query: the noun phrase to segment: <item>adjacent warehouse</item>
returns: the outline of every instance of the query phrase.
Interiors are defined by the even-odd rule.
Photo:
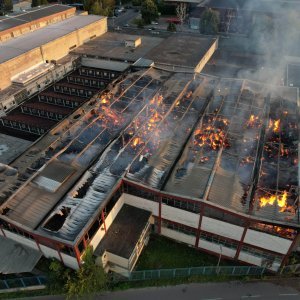
[[[57,4],[33,8],[29,11],[8,15],[1,17],[0,22],[0,42],[4,42],[22,35],[39,29],[54,23],[56,23],[71,17],[75,15],[76,9],[65,5]]]
[[[0,85],[0,89],[4,89],[10,85],[13,77],[29,69],[46,62],[56,61],[68,55],[70,51],[92,39],[103,34],[107,31],[107,21],[105,17],[90,15],[84,16],[78,15],[35,31],[0,44],[0,50],[1,54],[0,63],[0,72],[8,75],[1,78]]]

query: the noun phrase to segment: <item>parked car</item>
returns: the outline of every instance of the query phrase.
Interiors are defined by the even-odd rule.
[[[151,25],[158,25],[158,22],[154,21],[153,22],[152,20]]]

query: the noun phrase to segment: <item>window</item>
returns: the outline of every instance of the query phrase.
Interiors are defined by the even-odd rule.
[[[219,236],[211,234],[205,232],[201,232],[200,236],[200,240],[204,240],[215,244],[221,245],[228,248],[237,249],[238,244],[239,243],[234,241],[228,240],[227,240]],[[201,246],[201,241],[200,243],[200,248]]]
[[[73,248],[71,247],[70,247],[63,245],[60,250],[61,252],[70,256],[75,257],[75,253]]]
[[[196,236],[196,231],[198,231],[194,228],[179,224],[178,224],[165,220],[162,221],[162,226],[167,228],[173,230],[189,235]]]
[[[81,254],[84,250],[84,244],[83,239],[78,245],[78,249]]]
[[[88,234],[89,240],[93,238],[96,233],[99,229],[100,228],[100,224],[98,220],[95,220],[93,224],[89,230],[87,236]]]
[[[184,210],[195,213],[200,213],[200,203],[194,202],[189,202],[182,199],[174,199],[166,197],[163,197],[161,202],[169,206],[170,206]]]

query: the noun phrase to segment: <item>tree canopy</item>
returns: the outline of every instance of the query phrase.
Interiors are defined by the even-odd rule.
[[[13,4],[12,0],[3,0],[2,9],[4,13],[7,12],[9,12],[13,10]]]
[[[150,24],[151,22],[152,21],[157,20],[158,16],[158,9],[154,1],[152,0],[144,0],[141,7],[141,13],[143,21],[144,19],[145,24]]]
[[[207,9],[202,13],[201,18],[200,25],[201,23],[201,32],[205,34],[215,34],[218,32],[218,28],[220,21],[218,12],[215,11],[209,8],[210,9]]]
[[[45,5],[49,3],[48,2],[47,0],[32,0],[32,4],[31,5],[32,7],[36,7],[41,5]]]
[[[83,259],[83,263],[80,269],[76,271],[76,273],[74,277],[68,279],[66,286],[68,297],[70,299],[77,297],[86,299],[87,297],[91,296],[97,292],[103,291],[107,288],[108,280],[107,276],[103,269],[103,267],[96,264],[94,259],[92,247],[88,247],[85,252]]]
[[[84,3],[84,9],[88,11],[91,14],[108,16],[112,16],[115,3],[115,1],[113,0],[85,0]]]

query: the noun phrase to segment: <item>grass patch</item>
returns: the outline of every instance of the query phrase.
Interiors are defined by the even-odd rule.
[[[166,269],[171,268],[185,268],[189,267],[212,266],[216,266],[218,262],[218,257],[205,253],[199,250],[177,242],[171,240],[161,236],[156,235],[152,235],[147,246],[143,251],[137,263],[136,270]],[[225,266],[236,265],[239,263],[235,262],[226,260],[221,260],[220,265]]]
[[[184,284],[196,283],[215,282],[241,281],[256,280],[261,278],[260,276],[252,277],[251,278],[239,276],[222,276],[224,275],[217,276],[194,276],[182,278],[167,279],[151,280],[144,281],[122,282],[116,283],[111,289],[112,291],[125,290],[135,288],[158,287],[177,285]]]

